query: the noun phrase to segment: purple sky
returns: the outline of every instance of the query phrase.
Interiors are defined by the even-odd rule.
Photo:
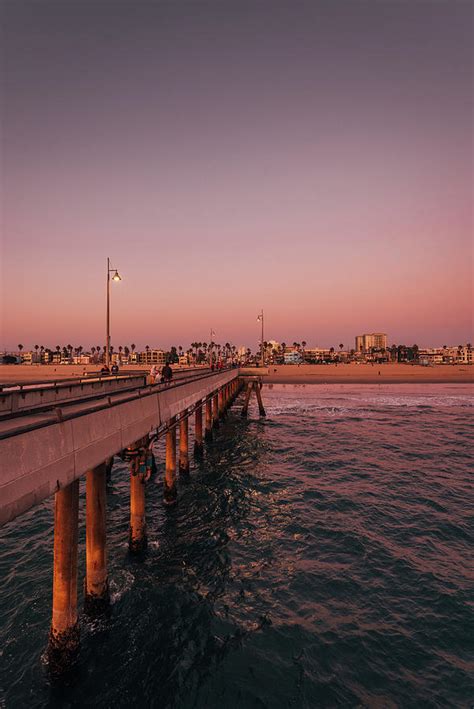
[[[124,278],[112,293],[112,343],[163,346],[208,340],[211,326],[218,340],[255,347],[260,334],[255,315],[265,308],[266,338],[324,346],[352,343],[356,333],[385,331],[390,343],[455,344],[472,340],[472,3],[465,1],[284,2],[143,2],[11,0],[3,3],[4,59],[2,90],[2,159],[3,215],[1,253],[2,347],[104,344],[106,256],[110,256]]]

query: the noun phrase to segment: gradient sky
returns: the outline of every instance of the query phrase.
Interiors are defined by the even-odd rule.
[[[276,1],[160,2],[3,0],[2,160],[3,210],[1,251],[2,347],[103,344],[105,325],[105,264],[108,255],[124,279],[112,289],[112,343],[163,346],[208,340],[211,326],[218,341],[256,346],[260,332],[255,318],[262,306],[266,314],[266,338],[322,346],[353,345],[356,333],[385,331],[391,343],[438,345],[472,341],[472,5],[470,1]]]

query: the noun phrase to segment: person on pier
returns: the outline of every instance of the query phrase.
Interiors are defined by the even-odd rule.
[[[163,367],[161,373],[161,381],[167,384],[170,384],[173,376],[173,371],[168,361]]]

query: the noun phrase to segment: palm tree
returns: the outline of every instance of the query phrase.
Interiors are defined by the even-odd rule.
[[[340,350],[342,351],[342,350],[344,346],[341,342],[339,345]]]
[[[306,341],[302,340],[301,344],[303,352],[303,362],[305,359],[305,350],[307,343]]]
[[[121,364],[122,359],[122,355],[123,347],[121,344],[118,348],[119,354],[119,360]]]
[[[37,360],[38,351],[39,347],[40,346],[36,344],[35,346],[34,344],[34,348],[36,352],[36,358]]]

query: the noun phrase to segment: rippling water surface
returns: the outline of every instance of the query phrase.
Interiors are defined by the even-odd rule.
[[[162,443],[157,446],[159,474],[147,487],[149,548],[143,559],[128,556],[128,476],[124,463],[116,463],[108,493],[109,570],[113,604],[110,619],[93,623],[81,617],[81,653],[78,668],[60,684],[51,684],[43,657],[51,613],[52,531],[52,501],[48,501],[4,528],[0,553],[1,707],[83,706],[226,707],[423,706],[471,706],[474,699],[470,654],[474,633],[470,563],[472,496],[472,390],[463,385],[317,386],[274,385],[263,389],[268,418],[242,420],[236,403],[201,464],[193,468],[191,479],[180,483],[179,506],[168,512],[162,507]],[[80,578],[84,569],[84,491],[81,487]]]

